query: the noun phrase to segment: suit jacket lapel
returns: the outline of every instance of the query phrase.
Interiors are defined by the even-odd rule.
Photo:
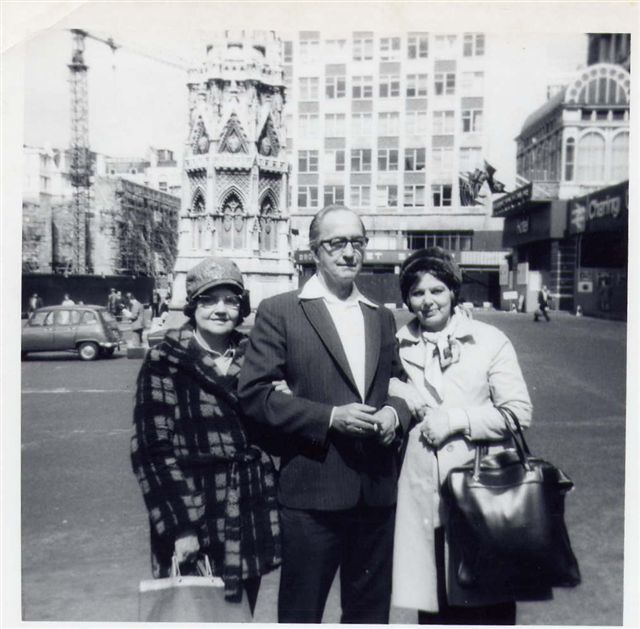
[[[365,339],[365,399],[373,382],[377,369],[381,346],[381,319],[378,309],[360,303],[360,307],[362,311],[364,319]]]
[[[310,323],[331,355],[334,359],[354,390],[359,394],[357,387],[341,342],[333,321],[322,299],[300,300],[301,306]],[[312,356],[309,361],[313,361]]]

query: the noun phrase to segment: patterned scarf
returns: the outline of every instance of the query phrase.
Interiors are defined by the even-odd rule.
[[[441,405],[444,395],[443,372],[451,365],[460,361],[461,345],[455,336],[458,320],[458,315],[454,315],[444,329],[439,332],[430,332],[422,330],[421,335],[425,343],[425,361],[424,372],[425,382],[429,388],[434,390],[437,395],[436,399]]]

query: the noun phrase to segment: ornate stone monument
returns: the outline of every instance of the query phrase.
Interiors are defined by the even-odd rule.
[[[289,172],[283,111],[285,99],[281,42],[273,32],[231,33],[227,31],[207,46],[206,57],[201,66],[189,73],[189,122],[185,150],[178,251],[174,275],[172,308],[180,308],[185,301],[185,273],[202,258],[212,255],[228,257],[234,260],[243,272],[254,308],[262,298],[294,288],[294,269],[291,252],[287,193]]]

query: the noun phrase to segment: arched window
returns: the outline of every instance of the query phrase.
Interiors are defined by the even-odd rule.
[[[629,147],[629,132],[622,132],[614,137],[612,143],[611,168],[611,176],[614,181],[622,181],[629,177],[628,163]]]
[[[263,200],[260,207],[259,228],[259,245],[260,251],[273,251],[277,249],[278,223],[275,219],[275,209],[271,197],[267,194]]]
[[[574,181],[575,154],[575,140],[572,138],[568,138],[565,145],[565,172],[564,179],[567,181]]]
[[[192,198],[191,213],[197,215],[191,219],[192,223],[192,248],[195,250],[201,249],[203,244],[204,219],[205,205],[204,197],[200,188],[197,188]]]
[[[219,232],[219,246],[223,249],[241,249],[245,248],[245,219],[242,204],[239,198],[235,193],[231,193],[224,202],[222,210],[223,214],[222,221],[222,226]]]
[[[599,182],[604,181],[605,152],[605,140],[599,133],[589,132],[580,139],[578,144],[577,167],[577,180],[584,183]]]
[[[193,196],[192,203],[192,212],[200,214],[205,212],[205,202],[201,189],[197,188]]]

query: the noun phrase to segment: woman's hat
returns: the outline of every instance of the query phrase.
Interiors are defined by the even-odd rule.
[[[186,277],[186,285],[187,301],[192,302],[200,295],[211,288],[223,285],[233,287],[240,293],[244,293],[244,283],[242,275],[236,264],[232,261],[227,259],[214,257],[208,257],[189,270]]]
[[[414,276],[415,273],[422,271],[436,275],[451,289],[457,291],[461,287],[463,279],[460,268],[453,258],[450,253],[440,247],[435,246],[416,251],[412,254],[402,263],[399,276],[403,300],[406,303],[409,290],[411,289],[407,280],[409,276]]]

